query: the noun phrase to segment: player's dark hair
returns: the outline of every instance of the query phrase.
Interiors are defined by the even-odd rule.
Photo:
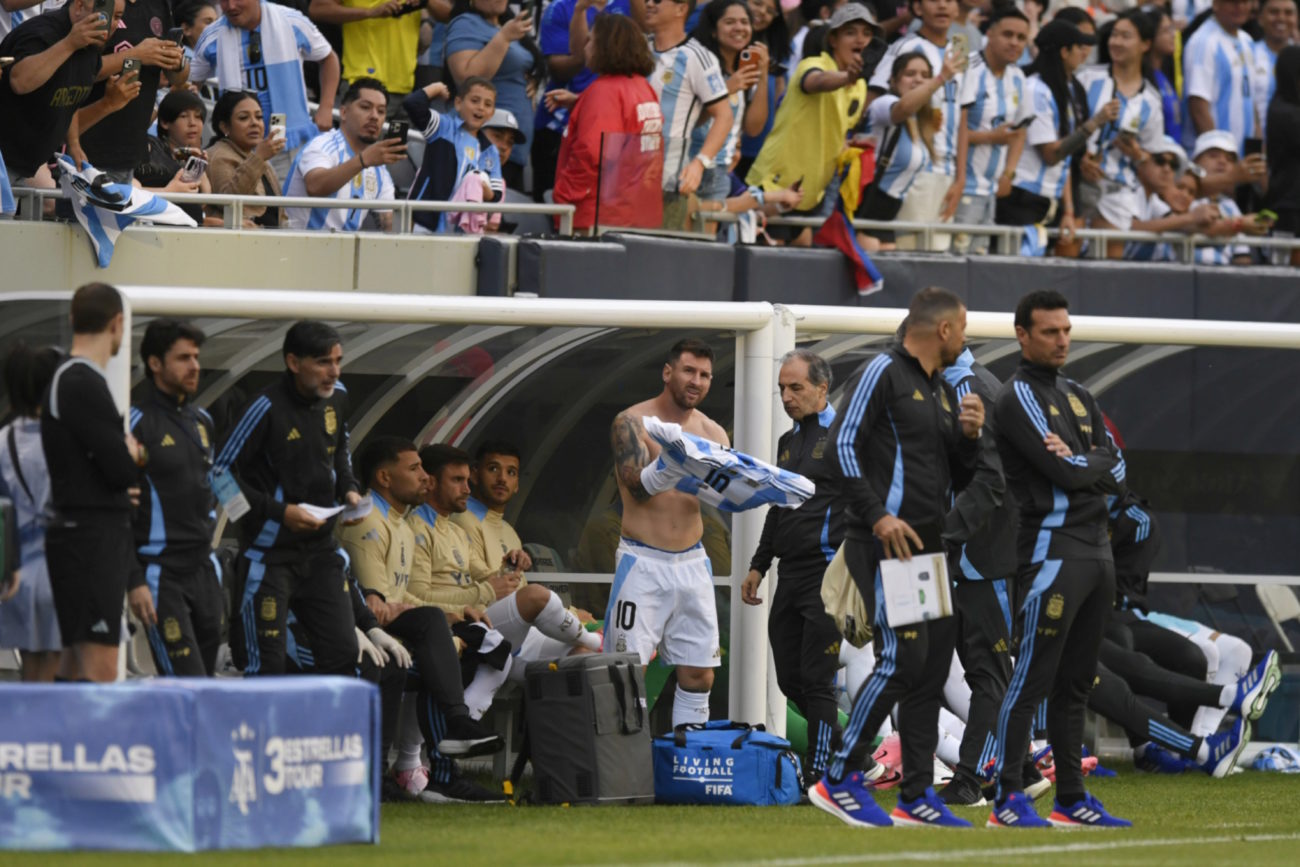
[[[825,384],[829,390],[833,380],[833,375],[830,365],[822,356],[806,348],[797,348],[786,353],[781,360],[782,367],[788,362],[797,359],[802,360],[808,365],[808,380],[815,387]]]
[[[926,326],[937,326],[947,315],[965,306],[963,300],[954,293],[941,287],[927,287],[917,292],[911,300],[906,321],[907,332]]]
[[[178,340],[189,340],[201,348],[206,338],[202,330],[188,322],[167,318],[160,318],[151,321],[145,330],[140,347],[140,357],[147,367],[149,358],[154,357],[164,360],[167,353]]]
[[[45,392],[48,388],[58,367],[65,357],[60,348],[49,346],[35,350],[20,341],[10,351],[4,360],[3,381],[10,400],[11,408],[16,415],[32,418],[37,416]]]
[[[376,78],[368,77],[361,77],[351,82],[340,102],[341,106],[346,106],[358,100],[362,90],[369,89],[382,93],[386,102],[389,94],[384,84]]]
[[[373,484],[375,473],[397,462],[403,453],[419,451],[413,441],[399,436],[387,435],[372,437],[365,443],[356,456],[356,464],[363,485],[368,488]]]
[[[103,282],[92,282],[79,287],[74,294],[71,304],[71,322],[74,334],[97,334],[105,331],[114,317],[124,311],[121,295],[115,288]]]
[[[1033,319],[1033,312],[1037,310],[1053,310],[1064,309],[1068,310],[1069,306],[1068,300],[1061,294],[1053,290],[1036,290],[1022,297],[1017,305],[1015,313],[1014,324],[1027,332],[1031,330]]]
[[[685,352],[697,357],[707,359],[711,362],[715,361],[714,350],[706,343],[696,338],[685,338],[676,342],[671,348],[667,360],[668,364],[675,364]]]
[[[341,337],[335,328],[317,320],[300,320],[293,325],[286,334],[283,345],[283,356],[291,355],[301,358],[317,358],[329,355],[333,347],[341,344]]]
[[[489,440],[480,444],[475,453],[475,463],[480,464],[490,455],[497,455],[509,457],[513,457],[517,460],[523,461],[518,447],[507,441],[501,440]]]
[[[462,449],[446,444],[439,444],[428,445],[418,451],[424,470],[433,478],[440,479],[442,469],[448,466],[464,465],[468,466],[471,462],[470,455]]]

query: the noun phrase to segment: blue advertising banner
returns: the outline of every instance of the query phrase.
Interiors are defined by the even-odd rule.
[[[378,841],[380,713],[378,692],[372,684],[347,678],[301,676],[250,680],[159,679],[114,685],[7,685],[0,688],[0,849],[107,849],[192,851],[212,849],[316,845]]]

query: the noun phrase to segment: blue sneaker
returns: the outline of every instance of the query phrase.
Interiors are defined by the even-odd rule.
[[[1138,770],[1150,773],[1171,774],[1180,774],[1189,769],[1189,764],[1187,760],[1152,742],[1147,742],[1140,757],[1135,755],[1135,766]]]
[[[1281,676],[1277,652],[1269,650],[1262,661],[1239,679],[1235,698],[1230,708],[1230,712],[1253,721],[1258,719],[1264,712],[1270,695],[1280,684]]]
[[[893,826],[893,822],[883,809],[877,805],[870,791],[866,787],[866,781],[862,772],[854,772],[838,784],[833,783],[825,776],[808,791],[809,800],[815,806],[852,826],[868,828]]]
[[[1052,826],[1066,828],[1128,828],[1133,826],[1130,821],[1115,817],[1109,814],[1099,800],[1090,794],[1085,794],[1084,798],[1067,807],[1056,802],[1052,813],[1048,816],[1048,821]]]
[[[901,826],[926,827],[967,828],[973,827],[970,822],[952,814],[943,801],[935,792],[933,788],[928,787],[921,796],[912,801],[906,801],[900,795],[897,805],[890,816],[894,824]]]
[[[1209,759],[1198,767],[1214,778],[1222,778],[1231,773],[1236,764],[1241,753],[1250,740],[1251,734],[1251,726],[1247,716],[1239,716],[1231,728],[1223,732],[1205,737],[1205,743],[1209,751]]]
[[[1052,827],[1050,823],[1039,816],[1035,811],[1032,800],[1022,792],[1014,792],[996,804],[986,824],[989,828],[1020,828],[1039,829]]]

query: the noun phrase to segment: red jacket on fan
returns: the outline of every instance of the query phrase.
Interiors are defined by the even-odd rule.
[[[658,98],[647,80],[639,76],[601,75],[583,92],[572,109],[559,154],[553,195],[555,202],[575,204],[574,228],[589,229],[598,221],[603,226],[658,228],[662,222],[662,169],[663,165],[662,116]]]

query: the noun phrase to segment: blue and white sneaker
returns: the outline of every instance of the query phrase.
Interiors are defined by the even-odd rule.
[[[1084,798],[1067,807],[1056,802],[1052,813],[1048,816],[1048,821],[1052,826],[1066,828],[1132,828],[1132,822],[1110,815],[1098,799],[1090,794],[1085,794]]]
[[[1270,694],[1280,685],[1281,675],[1277,652],[1269,650],[1261,661],[1238,680],[1236,695],[1229,711],[1253,721],[1257,719],[1264,713]]]
[[[883,809],[876,804],[870,790],[866,788],[866,780],[862,772],[854,772],[838,784],[833,783],[826,776],[808,791],[809,800],[813,805],[832,815],[851,826],[868,828],[893,826],[893,822]]]
[[[1209,757],[1205,763],[1198,766],[1213,778],[1222,778],[1232,773],[1243,750],[1250,740],[1251,734],[1251,724],[1246,716],[1239,716],[1231,728],[1223,732],[1205,737],[1205,743],[1209,751]]]
[[[1135,766],[1138,770],[1150,773],[1171,774],[1181,774],[1194,764],[1153,742],[1147,742],[1140,757],[1135,754]]]
[[[973,827],[970,822],[952,814],[943,801],[935,792],[933,788],[927,787],[924,793],[913,801],[906,801],[900,796],[897,804],[890,816],[894,824],[900,826],[926,827],[967,828]]]
[[[986,824],[989,828],[1018,828],[1039,829],[1053,827],[1050,823],[1039,816],[1033,807],[1033,801],[1022,792],[1008,794],[1002,801],[997,802]]]

